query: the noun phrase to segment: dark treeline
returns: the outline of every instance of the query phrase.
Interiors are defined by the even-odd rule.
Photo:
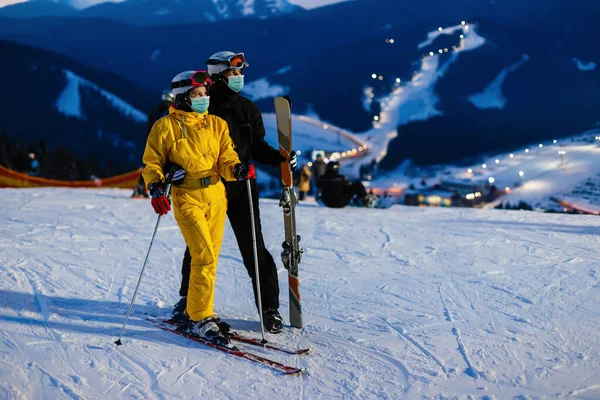
[[[44,139],[39,140],[32,139],[25,141],[21,139],[11,139],[7,129],[2,129],[0,136],[0,165],[4,167],[18,172],[49,179],[64,180],[86,180],[113,176],[119,172],[114,169],[110,162],[102,163],[90,154],[84,160],[72,151],[60,145],[55,149],[48,147]]]

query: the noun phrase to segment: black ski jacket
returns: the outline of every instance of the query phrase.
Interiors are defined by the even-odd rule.
[[[265,140],[265,129],[263,123],[262,116],[257,106],[249,99],[239,95],[231,90],[225,85],[217,83],[210,90],[210,100],[209,113],[221,117],[227,122],[232,140],[241,162],[246,162],[251,159],[259,163],[270,165],[274,167],[278,167],[282,160],[279,151],[269,145]]]
[[[321,199],[326,206],[336,208],[345,207],[349,202],[352,196],[351,189],[351,184],[344,176],[340,175],[338,171],[328,171],[317,180],[317,185],[321,191]]]
[[[148,134],[152,128],[156,121],[165,116],[169,114],[170,103],[162,101],[149,113],[147,122],[147,126]]]

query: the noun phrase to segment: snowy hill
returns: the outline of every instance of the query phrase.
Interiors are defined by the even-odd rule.
[[[5,130],[13,141],[44,143],[53,150],[61,146],[68,151],[77,154],[80,160],[91,157],[99,163],[111,163],[120,172],[126,172],[138,167],[146,137],[146,112],[155,106],[160,92],[153,97],[153,93],[117,76],[85,66],[70,58],[48,51],[10,42],[0,41],[0,51],[11,62],[3,65],[3,73],[0,77],[0,85],[9,96],[4,96],[0,102],[0,129]],[[99,174],[100,170],[93,172]]]
[[[275,342],[314,347],[312,353],[303,357],[268,355],[288,364],[306,367],[308,373],[301,377],[283,377],[263,367],[214,351],[153,327],[143,320],[143,314],[167,315],[177,296],[184,243],[171,214],[161,223],[142,285],[121,348],[114,347],[145,256],[156,217],[147,201],[129,200],[129,190],[1,190],[0,289],[0,398],[144,399],[221,398],[243,399],[318,398],[396,399],[401,398],[479,398],[500,399],[569,398],[592,399],[600,397],[600,315],[598,238],[600,234],[597,217],[545,214],[497,210],[411,208],[396,206],[387,211],[351,208],[332,210],[301,202],[298,211],[298,228],[306,252],[299,269],[305,322],[303,330],[268,337]],[[227,225],[218,272],[216,295],[217,312],[235,327],[257,332],[258,326],[250,285],[231,231]],[[266,246],[277,256],[283,235],[281,212],[276,201],[264,200],[261,207]],[[275,257],[280,268],[282,314],[287,321],[287,283],[279,259]]]
[[[176,1],[168,0],[128,0],[116,2],[94,2],[99,4],[95,4],[80,10],[86,1],[72,0],[32,0],[0,8],[0,15],[15,18],[33,18],[49,16],[96,17],[109,18],[133,24],[164,24],[210,22],[241,18],[256,18],[260,19],[271,18],[296,12],[302,8],[291,4],[286,0],[180,0]]]

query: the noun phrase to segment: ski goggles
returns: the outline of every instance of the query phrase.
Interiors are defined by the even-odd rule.
[[[217,65],[222,64],[227,65],[229,69],[238,70],[249,66],[249,64],[245,58],[244,53],[238,53],[228,57],[224,60],[220,60],[210,59],[205,63],[208,65]]]
[[[187,87],[200,87],[204,86],[207,87],[211,86],[213,82],[210,78],[209,73],[203,70],[201,70],[196,72],[188,79],[183,80],[172,83],[172,89]]]

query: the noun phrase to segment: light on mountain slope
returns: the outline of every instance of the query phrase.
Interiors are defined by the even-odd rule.
[[[86,119],[81,110],[81,98],[79,92],[79,87],[89,87],[101,94],[116,110],[138,122],[143,123],[147,122],[147,115],[112,93],[105,90],[93,83],[81,77],[69,70],[62,70],[67,79],[67,84],[59,96],[55,104],[58,111],[67,116],[75,117],[81,119]]]
[[[420,70],[415,73],[411,80],[402,85],[395,86],[390,95],[379,98],[381,112],[377,119],[374,118],[372,130],[359,134],[369,140],[371,148],[370,157],[378,161],[386,155],[389,141],[396,137],[398,126],[406,124],[411,121],[424,120],[443,113],[436,108],[438,98],[434,91],[436,82],[443,77],[447,70],[458,58],[461,52],[474,50],[481,46],[485,43],[485,39],[477,34],[475,27],[467,32],[468,25],[459,25],[454,26],[428,33],[428,39],[418,44],[419,49],[431,44],[441,34],[449,34],[462,30],[465,38],[444,63],[440,64],[440,57],[436,55],[422,57]],[[351,165],[355,176],[357,174],[361,164],[371,160],[362,160]],[[363,105],[367,103],[368,99],[363,98]],[[366,90],[362,96],[369,95]],[[444,53],[443,49],[439,50]]]

